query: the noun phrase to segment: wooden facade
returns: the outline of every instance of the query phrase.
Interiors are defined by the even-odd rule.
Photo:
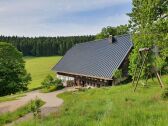
[[[58,75],[68,76],[69,77],[73,77],[74,79],[74,86],[83,86],[81,87],[90,86],[96,87],[105,86],[112,86],[112,78],[111,80],[109,79],[98,78],[94,77],[94,78],[92,77],[79,75],[75,75],[61,72],[57,72]]]

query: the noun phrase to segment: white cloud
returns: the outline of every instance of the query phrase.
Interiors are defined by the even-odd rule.
[[[129,18],[125,15],[117,15],[113,17],[109,17],[106,19],[102,19],[102,21],[98,21],[100,22],[93,25],[91,24],[83,24],[71,23],[65,24],[63,23],[50,25],[37,23],[33,24],[26,23],[26,25],[22,24],[20,24],[24,27],[18,27],[19,24],[17,25],[8,24],[9,27],[8,27],[4,29],[1,28],[1,31],[3,31],[3,34],[8,35],[14,35],[25,36],[23,35],[30,36],[54,36],[79,35],[95,34],[99,32],[103,28],[101,27],[110,26],[116,26],[118,25],[127,23],[128,19]]]
[[[119,15],[114,15],[110,17],[107,17],[104,22],[104,26],[110,25],[111,26],[116,26],[128,23],[129,17],[125,14],[117,14]],[[102,20],[102,22],[103,22],[103,21]]]
[[[17,12],[19,13],[35,11],[41,10],[40,11],[56,10],[54,11],[59,14],[58,12],[64,13],[65,12],[81,11],[88,10],[92,10],[100,8],[104,8],[105,7],[119,4],[126,3],[130,2],[132,0],[1,0],[0,3],[0,8],[2,8],[7,12],[13,13]],[[21,11],[22,9],[22,12]]]
[[[61,23],[57,24],[57,22],[51,24],[46,22],[45,21],[45,20],[53,17],[56,19],[60,17],[71,13],[78,12],[93,10],[99,9],[101,8],[105,8],[109,6],[114,6],[119,4],[126,3],[130,2],[130,0],[1,0],[0,3],[0,34],[8,35],[31,36],[46,36],[67,35],[74,35],[91,34],[95,34],[100,31],[101,28],[108,25],[112,25],[114,26],[127,23],[128,19],[128,18],[125,14],[120,15],[116,15],[102,19],[98,22],[93,25],[88,23],[84,24],[69,22],[71,23]]]

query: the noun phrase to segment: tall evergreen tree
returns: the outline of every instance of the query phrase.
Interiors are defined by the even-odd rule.
[[[2,41],[10,43],[15,46],[18,50],[22,52],[24,56],[45,56],[60,55],[64,55],[68,49],[69,49],[74,45],[78,43],[80,43],[94,40],[95,38],[95,36],[88,35],[90,36],[78,36],[60,37],[37,37],[33,38],[23,37],[19,37],[15,36],[11,37],[0,36],[0,41]]]

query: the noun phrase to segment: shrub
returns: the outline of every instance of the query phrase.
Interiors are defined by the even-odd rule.
[[[41,104],[41,100],[37,98],[36,99],[35,101],[31,101],[31,111],[32,111],[35,118],[41,118],[41,109],[40,111]]]
[[[40,90],[44,93],[46,93],[51,92],[57,90],[63,89],[64,88],[62,82],[63,81],[57,78],[54,78],[50,75],[46,76],[46,77],[42,83],[42,84],[44,88]]]
[[[63,84],[61,83],[57,85],[56,90],[60,90],[64,88]]]
[[[117,83],[121,81],[122,75],[122,70],[120,69],[116,69],[113,75],[115,80],[119,80],[118,81]]]
[[[51,75],[47,75],[43,82],[42,83],[43,87],[48,88],[52,86],[56,86],[57,88],[58,84],[59,84],[63,83],[61,82],[63,81],[57,78],[55,80]]]
[[[115,69],[114,76],[116,78],[121,78],[122,76],[122,70],[117,69],[116,71]]]
[[[168,100],[168,87],[166,88],[165,88],[161,96],[163,99]]]

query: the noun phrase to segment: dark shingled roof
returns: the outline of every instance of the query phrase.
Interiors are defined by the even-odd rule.
[[[94,41],[83,43],[78,44],[71,48],[60,61],[59,63],[54,66],[52,70],[59,72],[66,73],[71,73],[77,75],[81,75],[99,78],[102,78],[111,79],[112,77],[113,72],[119,67],[133,46],[130,35],[126,34],[126,35],[115,36],[115,42],[109,42],[109,39],[96,40]]]

